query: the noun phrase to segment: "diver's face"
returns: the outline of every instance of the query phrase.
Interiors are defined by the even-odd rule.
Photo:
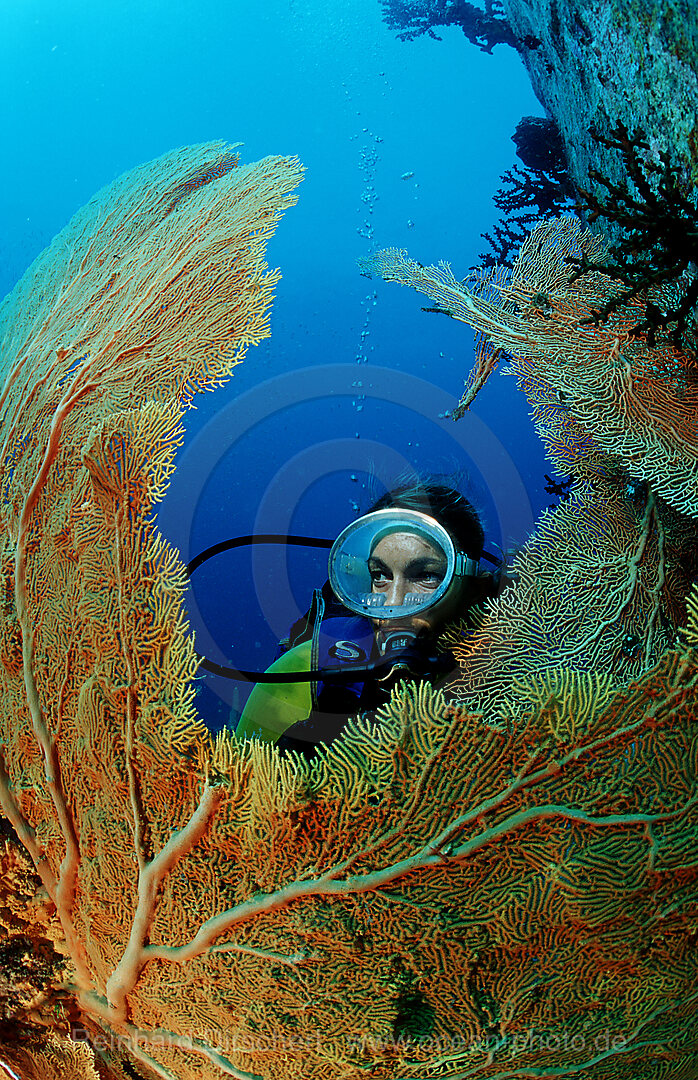
[[[409,532],[395,532],[381,539],[374,549],[368,561],[372,584],[372,592],[384,596],[386,605],[402,605],[408,594],[431,594],[441,585],[448,567],[447,559],[441,549],[421,537]],[[445,620],[440,600],[435,607],[403,619],[383,620],[374,620],[377,629],[397,629],[408,628],[418,632],[431,632],[439,628]]]

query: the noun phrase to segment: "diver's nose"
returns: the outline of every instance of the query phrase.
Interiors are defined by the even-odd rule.
[[[392,580],[389,587],[386,592],[386,598],[385,603],[389,606],[402,606],[408,590],[406,580],[400,576],[396,576]]]

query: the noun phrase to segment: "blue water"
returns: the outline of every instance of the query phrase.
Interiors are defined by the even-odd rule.
[[[455,424],[443,415],[456,404],[472,359],[472,333],[460,323],[419,310],[428,303],[416,293],[359,276],[356,260],[383,246],[404,246],[422,263],[447,260],[462,278],[487,246],[480,236],[499,216],[491,201],[501,173],[516,161],[511,135],[521,115],[542,115],[515,50],[500,45],[490,57],[471,46],[457,27],[442,31],[442,40],[397,41],[383,22],[379,0],[202,0],[196,5],[169,0],[111,0],[103,5],[25,0],[3,14],[0,67],[3,113],[0,288],[3,295],[52,236],[91,195],[122,172],[179,145],[219,139],[240,143],[245,163],[270,154],[298,154],[307,170],[296,207],[288,212],[268,250],[269,263],[282,269],[269,340],[251,351],[226,388],[200,397],[186,417],[187,435],[176,474],[160,514],[160,526],[187,559],[225,537],[260,531],[332,536],[370,504],[369,475],[378,495],[405,466],[466,477],[465,488],[482,513],[489,544],[521,543],[550,497],[544,491],[546,464],[523,398],[510,377],[492,379],[467,417]],[[270,548],[231,552],[205,564],[195,575],[187,606],[199,648],[217,662],[262,669],[324,575],[323,554]],[[200,682],[198,704],[211,728],[219,727],[244,705],[247,686],[207,674]]]

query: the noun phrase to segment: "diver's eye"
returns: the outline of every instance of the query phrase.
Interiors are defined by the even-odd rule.
[[[436,589],[442,583],[444,576],[442,573],[431,571],[424,571],[413,576],[413,581],[421,587],[427,589]]]
[[[383,587],[389,583],[389,578],[385,571],[378,569],[372,569],[369,571],[371,580],[373,586],[378,587]]]

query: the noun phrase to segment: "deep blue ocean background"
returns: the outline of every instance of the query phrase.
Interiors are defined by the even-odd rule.
[[[255,532],[286,532],[333,537],[406,468],[455,475],[482,513],[489,544],[521,544],[551,497],[544,491],[546,464],[523,397],[510,377],[493,378],[466,417],[456,424],[445,415],[456,404],[473,357],[473,335],[463,324],[420,310],[429,303],[416,293],[359,276],[356,260],[383,246],[405,247],[422,263],[446,260],[463,278],[487,246],[481,236],[499,217],[491,199],[502,173],[517,161],[511,136],[521,115],[543,115],[515,50],[502,45],[488,56],[469,44],[459,28],[445,29],[438,40],[398,41],[382,20],[380,0],[202,0],[197,6],[177,0],[108,0],[99,6],[73,0],[24,0],[3,10],[0,61],[3,112],[0,289],[4,296],[47,242],[91,195],[121,173],[176,146],[219,139],[239,143],[243,163],[272,154],[297,154],[307,169],[297,206],[288,212],[268,250],[268,262],[282,269],[268,340],[250,352],[225,389],[201,396],[185,418],[187,433],[171,488],[159,514],[160,526],[187,560],[219,539]],[[273,658],[276,642],[308,604],[311,590],[325,579],[325,556],[319,552],[248,547],[212,559],[196,572],[187,605],[198,648],[216,662],[263,669]],[[198,706],[213,730],[233,720],[246,700],[247,685],[207,675],[199,683]]]

